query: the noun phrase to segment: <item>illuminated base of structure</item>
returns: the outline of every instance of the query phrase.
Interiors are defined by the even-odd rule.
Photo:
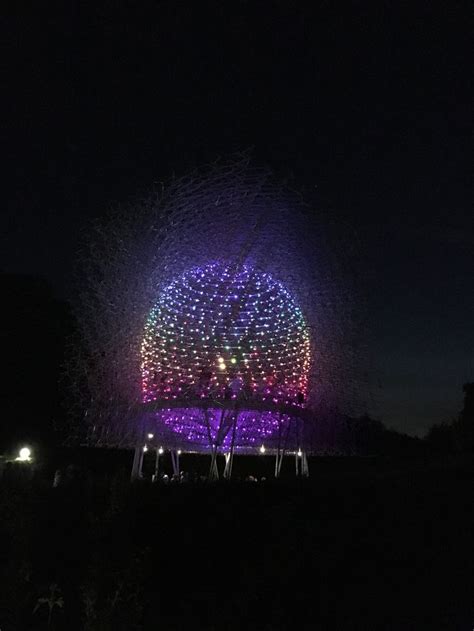
[[[165,446],[172,448],[178,448],[188,451],[210,453],[214,451],[226,453],[231,450],[240,453],[254,453],[263,444],[272,449],[299,448],[302,440],[304,410],[294,406],[280,406],[258,405],[239,407],[232,401],[218,403],[213,402],[212,406],[201,401],[197,401],[185,407],[178,402],[164,406],[155,403],[143,405],[143,435],[152,434]]]
[[[182,475],[180,464],[180,455],[188,453],[207,454],[211,456],[208,480],[231,479],[234,455],[255,455],[275,457],[274,477],[279,479],[284,457],[294,457],[296,476],[308,477],[309,473],[307,455],[306,451],[300,447],[295,449],[294,444],[300,444],[301,436],[301,426],[300,419],[286,415],[275,416],[271,411],[255,415],[255,410],[244,410],[236,414],[223,410],[207,410],[208,422],[205,429],[210,428],[211,437],[206,440],[202,432],[202,410],[198,409],[176,409],[174,414],[167,414],[168,410],[154,417],[155,425],[147,424],[148,430],[155,426],[158,434],[151,431],[146,434],[145,442],[136,445],[131,477],[133,481],[142,477],[143,458],[146,452],[155,452],[155,472],[152,479],[157,482],[160,478],[162,455],[169,451],[174,476],[178,481]],[[263,422],[263,432],[257,437],[255,433],[255,423]],[[250,436],[245,423],[251,419],[253,420],[252,428],[254,433]],[[217,461],[224,456],[223,470],[219,471],[220,467]],[[183,416],[187,422],[185,426],[176,424],[177,417],[183,423]],[[186,427],[186,440],[180,433]],[[270,429],[278,425],[276,433]],[[214,418],[216,422],[210,423],[209,418]],[[171,430],[165,423],[172,423]]]
[[[166,450],[162,447],[152,447],[151,442],[142,446],[136,445],[131,476],[132,481],[143,478],[143,465],[145,453],[149,452],[148,456],[154,458],[154,472],[151,478],[153,482],[169,480],[169,460],[163,471],[162,460],[168,454],[171,460],[173,481],[189,481],[185,472],[181,470],[180,461],[180,456],[191,452],[171,449]],[[259,457],[263,456],[274,459],[274,477],[279,479],[284,457],[294,461],[294,469],[296,477],[309,477],[309,471],[307,453],[300,448],[296,451],[286,451],[282,449],[268,449],[262,444],[257,451]],[[211,454],[210,466],[207,478],[215,481],[221,477],[228,480],[232,477],[232,467],[235,453],[231,450],[224,452],[220,455],[214,450]],[[244,459],[251,453],[247,451],[243,455]],[[206,458],[206,455],[198,454],[198,458]],[[246,479],[256,480],[252,475]]]
[[[309,476],[307,455],[311,453],[307,448],[306,431],[313,419],[310,411],[301,407],[254,401],[213,401],[198,399],[190,401],[157,401],[141,404],[123,424],[114,430],[106,427],[96,429],[90,438],[96,446],[107,447],[132,448],[135,452],[131,476],[133,480],[141,478],[143,455],[150,451],[155,454],[155,480],[159,477],[161,456],[167,451],[171,457],[174,476],[180,473],[179,455],[189,453],[206,454],[210,456],[209,479],[231,478],[234,455],[259,455],[275,457],[275,477],[279,478],[283,460],[286,456],[295,458],[296,475]],[[225,461],[225,469],[219,473],[218,458],[222,464],[222,455]]]
[[[232,400],[216,402],[202,400],[184,401],[151,402],[143,405],[141,411],[141,441],[136,445],[132,479],[139,478],[144,454],[150,448],[156,451],[156,462],[155,477],[158,478],[160,453],[167,449],[171,455],[174,473],[179,475],[179,457],[181,453],[191,452],[211,455],[209,478],[215,480],[220,477],[217,459],[219,454],[225,455],[225,466],[222,476],[227,479],[231,477],[234,454],[263,454],[275,456],[275,477],[279,477],[284,455],[296,455],[296,471],[301,470],[301,475],[308,476],[306,452],[302,446],[304,442],[304,426],[307,412],[300,407],[294,406],[271,405],[266,402],[237,402]]]

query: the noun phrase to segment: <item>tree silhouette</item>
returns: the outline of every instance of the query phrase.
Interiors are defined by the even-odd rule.
[[[60,589],[56,583],[52,583],[49,588],[49,593],[47,596],[38,598],[37,602],[33,611],[35,613],[44,605],[48,606],[48,622],[47,626],[50,627],[51,623],[52,615],[54,608],[63,608],[64,604],[64,599]]]
[[[457,450],[472,452],[474,449],[474,382],[463,384],[464,400],[464,405],[458,419],[454,425],[454,439]]]
[[[474,382],[463,384],[464,400],[463,408],[457,418],[448,423],[435,424],[430,429],[426,437],[426,440],[430,447],[436,451],[445,452],[455,451],[460,452],[472,452],[474,449]]]

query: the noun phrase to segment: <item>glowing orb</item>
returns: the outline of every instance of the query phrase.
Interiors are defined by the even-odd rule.
[[[28,447],[24,447],[19,450],[19,455],[17,459],[17,460],[25,462],[30,460],[31,458],[31,451]]]
[[[200,416],[192,403],[199,400],[217,403],[225,401],[228,407],[234,402],[234,410],[239,410],[238,434],[247,441],[271,434],[275,429],[275,406],[303,406],[307,395],[310,360],[310,346],[308,330],[301,311],[288,291],[270,276],[245,266],[236,270],[221,264],[213,264],[200,268],[193,268],[167,286],[148,317],[142,347],[142,388],[143,402],[173,402],[173,406],[162,420],[175,431],[199,442],[202,433],[194,431],[192,417]],[[211,413],[206,423],[216,431],[219,416]]]

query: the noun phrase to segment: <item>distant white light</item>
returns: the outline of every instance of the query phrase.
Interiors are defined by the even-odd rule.
[[[149,440],[152,440],[154,438],[154,434],[152,433],[148,433],[148,435],[147,435]]]
[[[19,455],[17,459],[15,460],[26,462],[31,460],[31,451],[28,447],[24,447],[19,450]]]
[[[147,445],[144,445],[143,450],[143,452],[147,452],[148,450],[148,449]]]
[[[164,452],[164,450],[161,446],[158,450],[158,452],[161,456]]]
[[[261,454],[264,454],[266,450],[264,445],[262,443],[262,447],[261,445],[259,452],[260,451]]]
[[[182,451],[180,450],[178,450],[177,453],[179,455],[181,455]]]
[[[298,457],[302,457],[302,453],[301,449],[298,449],[297,455]]]

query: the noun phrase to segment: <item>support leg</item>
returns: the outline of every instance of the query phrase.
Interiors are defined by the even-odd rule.
[[[275,467],[274,478],[279,478],[281,465],[280,466],[281,452],[281,436],[282,432],[281,423],[281,413],[279,414],[278,423],[278,444],[275,463]]]
[[[154,482],[157,482],[159,478],[159,466],[160,452],[159,448],[156,448],[155,467],[155,469],[153,479]]]
[[[131,479],[132,481],[141,478],[142,471],[143,457],[143,447],[140,445],[136,445],[134,453],[134,457],[132,466]]]
[[[225,455],[225,466],[223,476],[225,479],[229,479],[231,474],[231,454],[230,452],[223,455]]]
[[[235,410],[233,423],[230,450],[226,455],[226,464],[224,472],[224,479],[230,479],[232,474],[232,469],[234,453],[234,448],[236,432],[238,417],[238,412]]]
[[[171,457],[173,470],[173,474],[179,476],[179,455],[178,451],[173,451],[173,450],[169,453],[171,453]]]
[[[217,464],[217,447],[218,446],[214,445],[212,450],[211,459],[211,463],[209,473],[209,479],[212,481],[218,480],[219,476]]]
[[[279,478],[282,466],[283,459],[285,452],[283,449],[278,451],[276,455],[275,468],[275,478]]]
[[[301,460],[302,460],[301,466],[302,468],[302,476],[305,477],[309,477],[309,469],[307,457],[306,452],[303,452]]]

